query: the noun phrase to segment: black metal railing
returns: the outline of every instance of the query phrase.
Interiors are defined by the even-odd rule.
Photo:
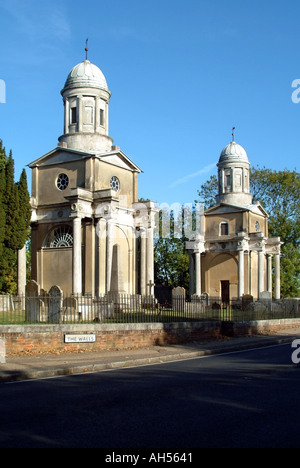
[[[37,324],[73,324],[96,323],[118,323],[122,324],[133,323],[177,322],[198,321],[245,321],[293,318],[300,318],[299,301],[293,300],[274,301],[270,300],[247,303],[237,300],[224,303],[218,298],[210,298],[206,296],[188,301],[183,297],[173,297],[171,302],[160,303],[152,296],[147,296],[111,294],[102,297],[82,296],[83,295],[65,297],[59,294],[55,295],[21,296],[16,297],[8,296],[0,296],[0,325]]]

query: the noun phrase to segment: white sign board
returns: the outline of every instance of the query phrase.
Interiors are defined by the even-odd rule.
[[[65,337],[65,343],[91,343],[96,342],[96,335],[94,334],[66,334]]]

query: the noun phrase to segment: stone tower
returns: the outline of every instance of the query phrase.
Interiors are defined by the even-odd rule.
[[[249,178],[250,170],[249,172],[250,164],[245,149],[234,141],[233,141],[222,150],[217,166],[218,168],[218,175],[219,189],[217,197],[217,203],[223,203],[243,205],[250,205],[252,202],[252,196],[250,192],[250,182]]]
[[[101,296],[109,293],[144,294],[148,291],[147,287],[154,282],[153,237],[156,210],[153,202],[138,203],[138,176],[142,170],[122,152],[119,146],[114,146],[109,134],[109,101],[111,96],[105,77],[99,68],[86,59],[72,68],[61,91],[64,105],[64,134],[59,137],[59,142],[56,148],[28,165],[32,170],[32,279],[38,282],[43,290],[48,290],[54,285],[59,285],[66,294]]]
[[[256,300],[264,296],[272,297],[273,288],[275,299],[280,299],[280,238],[269,238],[268,233],[268,215],[262,206],[258,203],[253,203],[250,191],[250,165],[247,154],[244,148],[238,144],[234,140],[221,151],[218,164],[218,193],[216,199],[216,204],[204,212],[204,224],[195,239],[187,242],[186,247],[190,255],[190,290],[198,296],[205,292],[211,297],[226,303],[232,300],[241,300],[245,294],[252,295]],[[272,278],[273,269],[275,274],[274,283]],[[274,268],[272,260],[274,256]]]

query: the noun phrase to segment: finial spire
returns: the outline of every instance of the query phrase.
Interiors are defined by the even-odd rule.
[[[236,141],[235,140],[235,127],[233,127],[232,130],[232,142]]]
[[[88,46],[88,39],[86,39],[86,45],[85,49],[86,55],[86,60],[88,60],[88,49],[89,51]]]

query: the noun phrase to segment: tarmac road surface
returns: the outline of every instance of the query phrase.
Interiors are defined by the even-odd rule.
[[[182,361],[113,370],[41,380],[0,384],[0,448],[100,448],[109,449],[148,448],[186,450],[196,448],[227,448],[270,447],[298,448],[300,444],[300,413],[299,400],[300,368],[291,361],[292,350],[291,343],[219,355],[200,357]]]

